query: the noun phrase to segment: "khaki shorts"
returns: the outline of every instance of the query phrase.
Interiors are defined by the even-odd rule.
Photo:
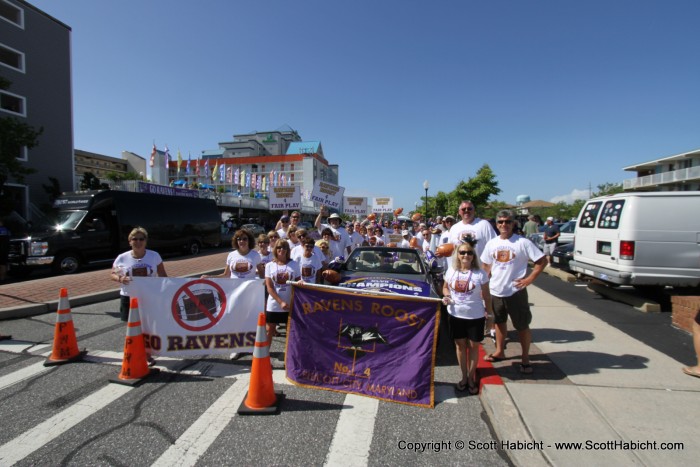
[[[494,314],[496,324],[506,323],[509,315],[515,329],[519,331],[528,329],[532,319],[531,309],[530,311],[527,289],[523,288],[511,296],[507,297],[502,297],[492,296],[492,303]]]
[[[544,255],[548,256],[552,256],[554,249],[558,246],[557,243],[545,243],[543,246],[543,251]]]

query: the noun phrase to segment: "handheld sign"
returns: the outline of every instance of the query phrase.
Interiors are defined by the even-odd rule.
[[[343,197],[343,212],[348,215],[354,215],[363,216],[367,214],[367,197]]]
[[[315,180],[314,188],[311,194],[311,201],[317,202],[321,204],[339,210],[345,188],[326,182],[319,180]]]
[[[288,210],[301,209],[301,192],[299,186],[270,186],[269,191],[269,210]]]
[[[389,197],[374,197],[373,200],[373,212],[378,213],[393,213],[393,198]]]

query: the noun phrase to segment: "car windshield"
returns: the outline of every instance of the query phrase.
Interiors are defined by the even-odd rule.
[[[567,223],[563,224],[560,228],[560,232],[563,233],[574,233],[576,224],[576,221],[568,221]]]
[[[416,250],[406,249],[397,249],[379,247],[375,248],[362,248],[354,250],[349,257],[345,267],[347,271],[362,272],[377,272],[401,274],[409,274],[420,275],[424,274],[422,261]]]
[[[58,213],[53,226],[57,230],[74,230],[80,222],[85,216],[88,211],[61,211]]]

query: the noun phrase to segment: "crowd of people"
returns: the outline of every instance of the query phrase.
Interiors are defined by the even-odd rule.
[[[526,375],[534,373],[529,357],[531,338],[530,324],[532,319],[527,290],[546,266],[552,250],[559,233],[551,217],[547,219],[544,227],[545,253],[526,237],[529,233],[541,231],[541,220],[531,215],[522,225],[510,210],[500,210],[492,221],[479,218],[473,201],[465,200],[460,203],[457,217],[451,215],[437,216],[433,221],[414,218],[412,222],[386,219],[381,215],[371,214],[361,221],[354,219],[345,223],[337,213],[330,214],[325,206],[321,208],[310,231],[300,226],[301,213],[297,211],[282,215],[274,228],[256,238],[246,229],[238,229],[232,236],[232,247],[221,275],[201,277],[252,279],[257,278],[265,281],[267,330],[269,341],[282,330],[289,317],[291,291],[290,280],[321,284],[323,271],[334,261],[342,261],[356,248],[362,246],[384,246],[414,248],[435,254],[443,244],[452,244],[453,254],[448,257],[439,257],[435,260],[444,272],[442,284],[442,302],[448,315],[449,337],[454,341],[461,377],[455,386],[457,390],[477,394],[479,386],[476,371],[479,345],[489,334],[494,341],[495,350],[483,359],[493,362],[506,358],[505,345],[508,318],[516,330],[521,344],[520,372]],[[123,284],[120,314],[123,321],[128,319],[129,298],[125,286],[133,276],[167,276],[161,257],[155,252],[146,249],[148,233],[139,226],[128,235],[131,250],[120,255],[114,262],[112,279]],[[700,355],[699,366],[683,369],[688,374],[700,377]],[[244,354],[232,353],[231,359],[239,359]],[[695,325],[700,336],[700,324]]]

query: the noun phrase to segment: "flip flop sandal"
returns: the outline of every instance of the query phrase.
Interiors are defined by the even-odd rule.
[[[463,383],[459,382],[456,384],[455,385],[455,389],[460,392],[462,392],[466,391],[468,387],[467,383]]]
[[[484,356],[483,360],[489,362],[498,362],[506,359],[504,358],[506,357],[499,357],[493,355],[493,354],[489,354]]]
[[[521,374],[532,374],[534,370],[533,369],[531,365],[532,364],[522,364],[521,362],[520,367],[520,369],[519,370]]]
[[[469,385],[468,387],[468,391],[470,395],[478,395],[479,393],[479,386],[476,382],[474,386]]]

